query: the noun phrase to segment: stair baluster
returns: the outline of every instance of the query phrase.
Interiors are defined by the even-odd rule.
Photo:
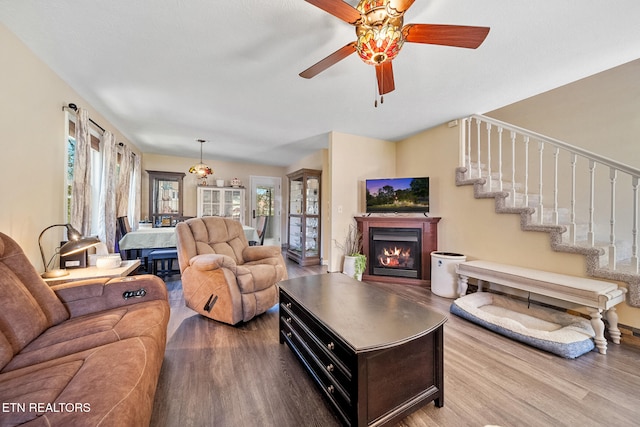
[[[589,195],[589,221],[588,225],[589,229],[587,235],[587,241],[592,248],[595,244],[594,222],[595,212],[595,169],[596,165],[594,160],[589,160],[589,178],[590,182]]]
[[[633,200],[632,204],[633,208],[632,223],[632,250],[631,265],[637,275],[639,272],[639,262],[637,248],[638,250],[638,184],[639,180],[638,177],[632,177],[632,186]]]
[[[559,224],[558,203],[558,164],[559,148],[555,147],[553,155],[554,161],[554,178],[553,201],[552,222],[555,226]]]
[[[571,153],[571,183],[570,206],[570,213],[569,236],[569,243],[573,245],[577,244],[576,243],[576,211],[576,170],[577,156],[575,153]]]
[[[491,152],[492,154],[491,145],[491,124],[486,122],[487,136],[487,161],[488,191],[491,192],[492,190],[492,171],[491,164],[492,166]]]
[[[510,194],[512,207],[516,207],[516,150],[515,146],[516,136],[516,132],[511,130],[511,155],[512,153],[511,166],[512,169],[511,174],[511,190]]]
[[[615,219],[616,215],[616,207],[615,203],[616,199],[616,188],[617,170],[611,167],[610,170],[610,182],[611,186],[610,201],[610,229],[609,252],[609,267],[612,271],[616,269],[616,255],[615,232],[615,227],[616,223]]]
[[[544,142],[539,140],[538,153],[539,151],[539,187],[538,189],[539,201],[537,209],[536,209],[540,224],[544,224],[544,220],[543,191],[543,162]]]

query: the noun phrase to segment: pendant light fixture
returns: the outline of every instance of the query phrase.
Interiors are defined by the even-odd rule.
[[[203,158],[202,160],[203,152],[203,144],[208,141],[202,139],[195,140],[200,143],[200,162],[195,165],[190,167],[189,171],[191,174],[195,174],[199,178],[203,178],[203,184],[207,185],[206,184],[207,176],[213,174],[213,170],[210,167],[203,163]]]

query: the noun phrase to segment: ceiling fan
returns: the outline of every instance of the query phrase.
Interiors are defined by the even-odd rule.
[[[361,0],[355,8],[342,0],[304,0],[350,24],[355,26],[357,40],[351,42],[307,69],[299,75],[310,79],[356,51],[365,63],[375,66],[378,89],[380,96],[395,90],[392,61],[397,56],[405,42],[431,44],[475,49],[480,46],[491,28],[486,27],[428,24],[408,24],[403,26],[404,13],[416,0]]]

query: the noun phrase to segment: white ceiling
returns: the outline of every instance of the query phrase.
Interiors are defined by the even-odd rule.
[[[487,26],[492,28],[483,45],[476,50],[407,43],[394,61],[395,91],[385,96],[385,103],[375,108],[375,71],[354,54],[312,79],[302,79],[298,73],[356,38],[353,27],[302,0],[120,0],[98,1],[56,0],[0,0],[0,21],[143,152],[199,158],[198,137],[212,142],[204,145],[205,159],[218,159],[285,166],[327,144],[326,132],[335,131],[395,141],[467,114],[487,112],[640,57],[640,1],[634,0],[545,0],[417,0],[405,15],[405,23],[430,23]],[[346,2],[355,6],[358,0]]]

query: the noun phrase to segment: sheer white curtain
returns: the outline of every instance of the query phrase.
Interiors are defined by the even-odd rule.
[[[139,210],[136,205],[139,198],[139,188],[140,162],[137,155],[136,156],[127,145],[123,145],[121,152],[119,174],[116,195],[117,217],[127,216],[131,229],[136,229],[139,221]]]
[[[103,135],[102,144],[102,172],[99,204],[100,208],[98,229],[100,240],[105,243],[110,253],[114,252],[115,247],[116,227],[116,181],[117,153],[115,140],[115,136],[109,131],[105,131]]]
[[[123,145],[120,150],[119,173],[118,173],[116,193],[116,205],[117,217],[128,216],[129,189],[131,184],[131,173],[133,166],[132,157],[132,153],[129,147],[125,145]]]
[[[72,189],[71,212],[70,223],[84,235],[89,235],[91,230],[91,147],[89,129],[89,116],[87,110],[80,108],[77,113],[75,143],[74,166]]]
[[[132,160],[132,167],[131,182],[129,187],[128,218],[132,229],[134,230],[138,228],[138,224],[140,220],[141,196],[141,163],[138,155],[133,155]]]

